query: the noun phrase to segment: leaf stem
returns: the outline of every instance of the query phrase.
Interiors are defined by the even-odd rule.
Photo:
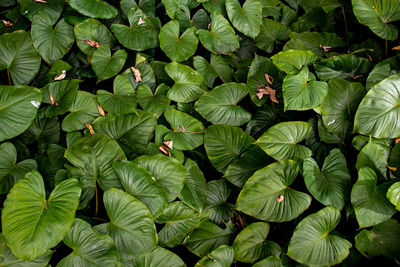
[[[346,37],[346,48],[348,48],[348,28],[347,19],[345,13],[344,7],[342,5],[341,7],[344,20],[345,27]]]
[[[6,72],[7,72],[7,74],[9,85],[12,85],[11,82],[10,74],[8,68]]]
[[[388,55],[388,41],[389,40],[385,39],[385,52],[386,58]]]
[[[95,181],[95,216],[99,215],[98,214],[98,204],[99,206],[98,199],[98,192],[97,181]]]

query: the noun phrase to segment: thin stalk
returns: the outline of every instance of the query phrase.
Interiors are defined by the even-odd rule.
[[[99,207],[98,198],[98,191],[97,180],[95,183],[95,216],[99,215],[98,214],[98,205]]]
[[[9,71],[7,68],[7,72],[6,70],[7,74],[9,85],[11,85],[11,80]]]
[[[385,40],[385,54],[387,58],[388,55],[388,40]]]
[[[345,13],[344,7],[342,5],[341,7],[344,20],[345,27],[346,37],[346,48],[348,48],[348,28],[347,19]]]

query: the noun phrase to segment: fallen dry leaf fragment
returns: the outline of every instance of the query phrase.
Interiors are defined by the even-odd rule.
[[[258,93],[256,95],[260,100],[263,96],[264,95],[269,95],[270,98],[272,102],[279,103],[279,102],[276,98],[276,90],[268,86],[263,87],[261,86],[257,88]]]
[[[57,81],[63,80],[66,76],[66,71],[64,70],[62,70],[61,74],[57,76],[54,77],[54,80]]]
[[[100,104],[97,105],[98,109],[98,110],[101,116],[105,117],[105,113],[103,109],[100,105]]]
[[[171,140],[167,141],[162,142],[168,147],[168,148],[173,149],[173,141]]]
[[[84,43],[92,47],[96,48],[100,48],[101,46],[97,41],[91,40],[85,40]]]
[[[183,125],[180,125],[179,127],[179,131],[183,133],[185,132],[185,129]]]
[[[397,172],[397,167],[395,167],[387,166],[388,169],[395,172],[396,170]]]
[[[138,25],[140,25],[146,22],[145,21],[144,19],[140,17],[138,23]]]
[[[370,62],[373,62],[373,58],[368,54],[366,54],[367,57]]]
[[[397,137],[395,140],[396,145],[399,141],[400,143],[400,137]]]
[[[171,155],[167,148],[163,145],[162,145],[157,148],[163,153],[169,156],[170,158],[171,156]]]
[[[271,86],[272,84],[274,80],[275,79],[271,76],[267,74],[265,74],[265,78],[267,82],[268,82]]]
[[[400,50],[400,45],[398,46],[396,46],[392,48],[392,50],[396,50],[396,51]]]
[[[4,25],[7,27],[12,27],[13,25],[14,24],[10,21],[4,20],[2,20]]]
[[[357,75],[352,78],[355,80],[359,78],[363,77],[363,75]]]
[[[52,95],[50,92],[49,96],[51,103],[51,105],[54,105],[54,100]]]
[[[131,67],[131,70],[135,78],[135,82],[137,83],[142,81],[140,71],[137,69],[133,67]]]
[[[47,3],[47,1],[43,0],[34,0],[35,2],[40,3]]]
[[[276,201],[279,203],[283,201],[284,200],[284,196],[282,195],[280,195],[277,199],[276,197]]]
[[[91,135],[95,134],[95,133],[91,124],[87,123],[85,125],[89,130],[90,134],[93,134]]]
[[[327,52],[331,50],[332,48],[332,46],[325,46],[319,45],[319,47],[323,49],[324,52]]]

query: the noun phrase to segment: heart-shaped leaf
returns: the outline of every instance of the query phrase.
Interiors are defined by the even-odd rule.
[[[359,177],[357,181],[353,186],[351,193],[351,200],[360,228],[372,226],[385,221],[392,217],[396,210],[386,197],[386,192],[393,183],[394,182],[387,182],[377,186],[377,177],[374,171],[368,167],[363,167],[358,172]]]
[[[43,103],[51,104],[52,105],[47,107],[45,112],[47,117],[53,117],[57,115],[61,115],[65,113],[70,110],[75,101],[77,94],[79,86],[80,80],[74,79],[72,80],[66,80],[49,83],[42,89],[43,96],[42,99]]]
[[[161,115],[169,105],[170,99],[166,95],[170,88],[164,84],[159,85],[154,92],[148,85],[144,84],[144,85],[139,86],[137,93],[138,101],[140,105],[144,110],[148,110],[153,112],[157,114],[157,115]]]
[[[206,198],[206,208],[209,212],[209,220],[214,223],[221,225],[225,222],[230,220],[233,216],[233,205],[229,203],[226,203],[232,191],[228,184],[225,180],[221,179],[222,180],[213,180],[207,183]]]
[[[3,125],[0,129],[0,141],[12,138],[22,133],[30,126],[36,115],[42,98],[41,93],[38,89],[25,86],[10,86],[0,85],[0,125]]]
[[[289,221],[297,217],[307,209],[311,203],[311,196],[293,189],[290,186],[296,178],[299,171],[299,165],[294,161],[288,160],[273,163],[262,169],[254,173],[245,184],[238,197],[236,204],[236,209],[256,218],[267,221],[280,222]]]
[[[4,207],[2,211],[2,229],[8,245],[16,256],[26,261],[31,260],[45,253],[60,242],[68,232],[73,223],[75,215],[75,211],[78,206],[81,189],[79,183],[76,179],[68,179],[58,184],[46,200],[46,193],[42,176],[36,171],[31,171],[11,189],[4,203]]]
[[[114,79],[113,86],[113,93],[103,90],[97,90],[97,99],[103,109],[112,114],[117,115],[122,115],[132,113],[137,113],[137,98],[133,87],[129,79],[124,75],[119,75]]]
[[[109,19],[114,17],[118,15],[118,10],[114,7],[110,5],[105,1],[101,0],[87,0],[83,2],[84,1],[74,0],[67,0],[67,2],[73,9],[82,14],[88,17],[94,18]]]
[[[50,17],[46,14],[42,13],[38,13],[34,18],[32,22],[32,36],[33,44],[39,53],[42,57],[47,63],[51,64],[57,60],[62,58],[69,50],[71,48],[75,38],[72,26],[63,19],[61,19],[53,29],[53,25]]]
[[[256,142],[267,154],[277,160],[292,159],[303,159],[307,157],[311,156],[311,150],[303,145],[297,144],[306,138],[311,131],[311,127],[308,123],[299,121],[293,121],[291,122],[284,122],[276,124],[267,130]]]
[[[203,77],[199,73],[188,66],[177,63],[169,63],[165,68],[166,73],[173,79],[175,83],[169,90],[167,94],[168,98],[172,100],[177,102],[186,103],[191,102],[199,98],[207,89],[207,85]]]
[[[215,13],[211,13],[211,27],[210,31],[202,29],[198,30],[197,33],[202,44],[205,48],[213,53],[218,54],[228,54],[235,51],[239,48],[239,41],[236,35],[234,30],[226,19],[222,15]]]
[[[306,158],[303,162],[303,174],[305,183],[310,193],[320,202],[327,206],[334,206],[340,210],[344,207],[349,191],[351,179],[349,172],[347,168],[346,159],[339,149],[333,149],[325,159],[321,171],[316,161],[312,158]]]
[[[381,145],[374,142],[370,139],[368,143],[361,149],[357,157],[356,167],[358,171],[359,170],[364,167],[369,167],[374,170],[374,171],[378,176],[379,180],[386,180],[387,166],[388,165],[387,160],[387,155]]]
[[[161,266],[168,266],[168,265],[176,267],[186,267],[186,264],[175,254],[169,250],[165,249],[161,247],[157,247],[157,248],[150,252],[142,256],[137,257],[129,261],[127,261],[123,262],[123,264],[134,266],[148,267]]]
[[[157,218],[167,206],[167,194],[163,188],[152,178],[152,174],[148,171],[142,167],[132,162],[124,161],[116,162],[113,163],[113,168],[121,183],[126,192],[133,196],[144,203],[151,212],[153,217]]]
[[[390,187],[387,192],[386,196],[389,201],[394,205],[395,205],[397,210],[400,210],[400,182],[397,182],[390,186]]]
[[[124,46],[132,50],[141,51],[158,46],[158,36],[160,28],[160,22],[158,18],[149,18],[143,11],[136,7],[132,7],[128,12],[128,16],[130,27],[125,25],[117,24],[112,24],[110,28],[120,43]]]
[[[84,221],[76,218],[69,232],[63,240],[66,245],[73,249],[73,252],[61,260],[56,266],[61,267],[74,266],[78,265],[83,267],[87,267],[95,265],[102,266],[100,265],[109,266],[118,266],[118,259],[114,242],[110,236],[99,233],[91,227],[91,225]]]
[[[179,21],[173,20],[163,26],[160,31],[159,37],[160,43],[160,47],[169,58],[174,62],[178,62],[186,60],[192,56],[195,52],[197,48],[198,40],[196,34],[196,28],[193,27],[188,29],[179,37],[180,29]]]
[[[354,121],[354,131],[358,132],[365,135],[371,135],[377,138],[394,138],[400,135],[400,127],[397,127],[397,121],[392,121],[392,118],[399,116],[400,112],[399,102],[400,96],[399,90],[400,86],[400,73],[389,77],[371,88],[360,104],[357,110]]]
[[[24,31],[16,31],[12,33],[7,33],[0,36],[0,70],[7,70],[14,85],[19,85],[28,84],[35,77],[39,70],[41,59],[32,45],[31,35]]]
[[[316,55],[310,51],[306,50],[307,51],[299,50],[286,50],[288,51],[283,51],[276,54],[271,57],[275,65],[281,70],[289,74],[297,74],[302,70],[304,66],[307,66],[312,63],[317,59]]]
[[[204,127],[202,123],[196,119],[189,115],[183,112],[175,110],[167,110],[164,114],[165,118],[172,127],[173,131],[169,133],[164,136],[164,140],[168,141],[172,140],[174,149],[185,150],[191,150],[203,144],[203,137]]]
[[[159,239],[159,244],[163,246],[170,247],[174,247],[181,244],[185,237],[200,223],[201,219],[198,213],[196,215],[196,211],[187,206],[182,202],[177,201],[171,203],[164,209],[162,213],[157,219],[157,223],[161,224],[165,224],[163,228],[159,231],[158,235]]]
[[[209,159],[215,168],[219,171],[223,173],[226,169],[230,163],[234,161],[249,148],[251,144],[254,140],[251,136],[246,133],[241,129],[237,127],[226,125],[212,125],[205,130],[204,139],[204,146],[206,150]]]
[[[122,261],[126,261],[145,254],[153,250],[157,245],[157,237],[156,230],[151,213],[143,203],[127,193],[119,189],[111,188],[104,192],[104,204],[107,214],[110,219],[110,222],[98,225],[94,229],[104,234],[108,234],[114,241],[117,250],[118,258]]]
[[[197,262],[195,266],[220,267],[228,267],[232,265],[234,258],[234,251],[232,247],[225,245],[221,245],[216,249],[211,252],[205,256],[198,262]]]
[[[298,262],[308,265],[319,266],[329,266],[338,264],[344,260],[349,254],[349,250],[352,245],[351,243],[335,234],[331,233],[340,221],[340,214],[339,210],[333,207],[326,207],[318,212],[310,215],[305,218],[298,224],[290,241],[287,255]]]
[[[296,75],[287,75],[284,80],[282,85],[285,110],[306,110],[311,109],[318,106],[322,103],[328,92],[328,87],[327,82],[315,81],[315,76],[305,67]]]
[[[127,53],[123,50],[117,50],[111,57],[111,52],[109,47],[106,45],[104,45],[99,48],[93,53],[92,63],[92,67],[99,81],[105,80],[114,76],[121,70],[125,63],[127,57]]]
[[[85,207],[95,194],[97,183],[104,190],[114,187],[115,188],[120,188],[122,187],[120,182],[112,167],[113,162],[117,160],[127,159],[126,158],[124,153],[116,141],[105,135],[101,134],[97,134],[85,137],[84,137],[67,148],[65,152],[65,158],[82,171],[81,177],[74,177],[79,178],[83,192],[82,191],[81,206]]]
[[[373,0],[352,0],[353,11],[357,19],[360,23],[365,25],[369,27],[375,34],[384,39],[394,41],[398,35],[398,31],[396,26],[388,23],[400,20],[400,3],[395,0],[385,0],[381,1]]]
[[[239,126],[249,121],[251,117],[251,114],[237,104],[241,100],[248,94],[247,88],[245,84],[237,83],[226,83],[219,86],[201,96],[199,100],[195,104],[195,109],[206,119],[214,124],[227,124],[235,126]]]
[[[190,159],[187,159],[185,166],[187,170],[187,177],[183,188],[179,196],[179,200],[180,199],[187,205],[200,212],[204,207],[206,200],[206,192],[207,188],[206,181],[203,174],[196,163],[196,162]]]
[[[242,7],[238,0],[226,0],[226,8],[229,19],[232,23],[234,27],[245,35],[250,37],[254,39],[259,35],[260,31],[260,25],[262,22],[262,12],[261,5],[259,0],[246,0]]]
[[[18,2],[20,6],[19,8],[21,13],[22,14],[30,20],[32,21],[35,15],[40,12],[48,15],[51,19],[52,24],[54,24],[58,19],[63,10],[64,2],[63,0],[56,0],[40,1],[22,0],[18,0]]]
[[[267,52],[268,53],[272,53],[275,45],[280,43],[289,39],[289,29],[283,24],[271,19],[264,18],[262,21],[262,24],[260,28],[260,33],[255,40],[257,47]]]
[[[162,186],[167,193],[169,202],[173,201],[177,197],[181,191],[184,185],[186,178],[186,168],[178,161],[176,159],[170,158],[160,154],[149,156],[145,155],[135,159],[134,162],[148,170],[152,175],[157,182]]]

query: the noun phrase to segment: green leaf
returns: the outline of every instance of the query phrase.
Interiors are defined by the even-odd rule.
[[[7,194],[14,184],[24,177],[27,172],[37,169],[37,164],[35,160],[31,159],[27,159],[17,163],[17,151],[14,145],[8,142],[5,142],[0,145],[0,194]]]
[[[193,101],[199,98],[207,89],[207,85],[203,77],[199,73],[188,66],[173,62],[166,65],[165,70],[169,76],[173,79],[175,83],[169,90],[167,94],[168,98],[174,101],[184,103],[188,103]]]
[[[264,18],[260,29],[260,33],[255,40],[256,42],[256,46],[261,49],[268,53],[272,53],[274,48],[276,44],[280,44],[280,43],[289,39],[289,34],[290,30],[283,24],[282,24],[277,21],[270,19]]]
[[[370,258],[383,255],[387,258],[392,259],[396,258],[400,253],[400,225],[397,221],[393,219],[389,219],[388,221],[382,223],[375,226],[370,230],[362,230],[355,238],[355,245],[358,251],[365,257]]]
[[[3,266],[14,267],[39,267],[46,266],[49,262],[52,255],[52,251],[50,250],[49,250],[44,254],[32,260],[27,262],[15,256],[9,247],[8,248],[7,242],[2,234],[0,236],[0,257],[2,258],[2,262]]]
[[[172,139],[173,145],[173,149],[184,150],[191,150],[203,144],[203,137],[204,127],[202,123],[196,119],[189,115],[183,112],[175,110],[167,110],[164,114],[165,118],[171,126],[173,131],[168,133],[164,136],[164,140],[168,141]]]
[[[311,156],[311,150],[303,145],[297,144],[302,141],[307,137],[311,130],[311,127],[308,123],[300,121],[292,121],[290,122],[284,122],[276,124],[268,129],[256,142],[267,154],[277,160],[292,159],[303,159]]]
[[[34,16],[39,12],[47,14],[51,19],[52,24],[54,24],[58,19],[63,10],[64,2],[63,0],[49,0],[44,3],[28,0],[18,0],[20,12],[22,14],[30,20],[33,21]]]
[[[105,80],[114,76],[121,70],[125,63],[127,57],[127,53],[123,50],[117,50],[111,57],[111,49],[106,45],[104,45],[99,48],[93,53],[92,63],[92,67],[99,81]]]
[[[270,228],[269,224],[265,222],[256,222],[247,226],[237,235],[234,241],[233,246],[235,253],[235,260],[242,262],[249,263],[253,263],[259,259],[262,253],[264,242],[269,232]]]
[[[177,201],[171,203],[164,209],[162,213],[157,219],[157,223],[161,224],[165,224],[158,234],[159,240],[159,245],[167,247],[174,247],[182,243],[185,237],[199,224],[201,219],[198,213],[196,215],[196,211],[187,206],[182,202]]]
[[[370,138],[370,140],[363,148],[359,153],[357,157],[356,167],[358,171],[359,170],[364,167],[369,167],[374,170],[380,180],[386,180],[387,164],[387,156],[382,146],[374,142]]]
[[[154,218],[157,218],[167,206],[167,194],[163,188],[152,178],[152,174],[148,171],[142,167],[132,162],[124,161],[118,161],[113,163],[113,169],[120,181],[125,191],[139,200],[142,201],[151,212]]]
[[[114,6],[110,5],[105,1],[99,0],[87,0],[83,1],[77,0],[67,0],[67,2],[73,9],[82,14],[88,17],[94,18],[109,19],[114,17],[118,15],[118,11]]]
[[[116,250],[114,242],[110,236],[101,234],[93,229],[90,224],[80,219],[75,219],[74,223],[68,233],[63,240],[66,245],[73,249],[73,252],[61,260],[57,265],[58,267],[69,266],[80,266],[84,267],[95,266],[119,266]]]
[[[279,267],[283,266],[281,259],[277,256],[270,256],[258,262],[253,265],[253,267]]]
[[[66,80],[48,83],[42,90],[42,103],[52,104],[47,107],[45,112],[47,117],[51,117],[64,114],[71,109],[75,101],[77,94],[79,86],[80,80],[75,79],[71,80]],[[53,100],[52,102],[51,97]]]
[[[397,210],[400,210],[400,182],[397,182],[390,186],[390,187],[387,192],[386,196],[389,201],[394,205],[395,205]]]
[[[208,82],[208,87],[212,87],[213,83],[218,76],[223,82],[228,82],[232,81],[233,71],[231,67],[224,56],[214,55],[216,54],[211,54],[210,64],[206,59],[200,56],[193,57],[193,64],[195,68],[204,78]]]
[[[199,168],[196,162],[188,158],[185,164],[187,171],[187,177],[183,189],[178,197],[187,205],[200,212],[204,207],[206,200],[206,192],[207,188],[206,181],[202,172]]]
[[[281,70],[289,74],[297,74],[302,70],[304,66],[307,66],[312,63],[317,59],[316,55],[310,51],[296,50],[288,50],[286,51],[282,51],[272,56],[273,63]]]
[[[239,101],[243,99],[248,93],[246,85],[241,83],[225,83],[204,94],[200,98],[195,104],[195,109],[207,120],[214,124],[227,124],[235,126],[239,126],[249,121],[251,117],[251,113],[247,112],[245,109],[238,105]]]
[[[38,13],[34,18],[32,22],[32,36],[33,44],[41,56],[47,63],[51,64],[60,59],[68,52],[74,42],[75,38],[72,26],[63,19],[61,19],[53,29],[53,25],[51,21],[51,17],[46,14],[42,13]]]
[[[0,36],[0,70],[7,70],[14,85],[22,85],[27,84],[33,80],[39,70],[41,59],[32,45],[30,34],[24,31],[16,31],[12,33],[7,33]]]
[[[354,80],[361,77],[370,71],[372,64],[369,60],[365,58],[357,57],[351,54],[341,55],[326,59],[314,64],[315,70],[319,79],[324,81],[328,81],[336,77],[343,79],[349,79]]]
[[[157,237],[156,230],[151,213],[143,203],[127,193],[119,189],[111,188],[104,192],[104,203],[110,222],[102,224],[96,226],[95,229],[104,234],[108,234],[114,241],[117,251],[118,257],[122,262],[145,254],[157,247]]]
[[[358,180],[353,186],[351,193],[351,200],[360,228],[363,228],[375,225],[383,222],[392,217],[396,210],[386,197],[386,192],[393,182],[387,182],[377,186],[377,177],[374,171],[368,167],[363,167],[358,172]]]
[[[306,158],[303,162],[303,174],[305,183],[310,193],[320,202],[326,206],[334,206],[340,210],[343,209],[346,200],[348,196],[351,179],[349,172],[347,168],[346,159],[339,149],[333,149],[325,159],[322,169],[321,171],[316,161],[312,158]]]
[[[272,163],[272,159],[261,149],[257,146],[253,145],[245,152],[243,154],[240,158],[230,164],[227,168],[224,174],[224,178],[225,178],[230,182],[236,186],[242,188],[247,180],[252,176],[254,172],[266,166],[271,163]]]
[[[234,251],[232,247],[225,245],[221,245],[216,249],[211,252],[207,255],[202,258],[199,262],[197,262],[195,266],[216,267],[229,267],[232,265],[234,258]]]
[[[125,75],[119,75],[115,77],[113,84],[113,93],[103,90],[97,90],[97,99],[102,108],[108,112],[115,115],[121,115],[133,113],[137,113],[137,98],[133,87],[130,81]],[[123,51],[122,49],[118,51]]]
[[[371,72],[369,74],[366,83],[366,88],[368,92],[371,87],[372,87],[378,83],[394,74],[398,73],[398,71],[397,71],[400,67],[400,61],[399,63],[400,58],[399,56],[395,56],[384,60],[375,65]]]
[[[173,20],[164,25],[161,29],[159,34],[160,46],[161,49],[172,61],[177,62],[183,61],[188,59],[196,52],[198,41],[196,34],[196,28],[193,27],[188,29],[179,37],[180,29],[179,21]]]
[[[162,186],[167,193],[169,202],[173,201],[177,197],[181,191],[183,187],[186,180],[186,168],[178,161],[176,159],[170,158],[160,154],[155,155],[150,155],[152,156],[145,155],[135,159],[133,162],[143,167],[149,171],[157,182]]]
[[[198,29],[197,33],[202,44],[205,48],[213,53],[218,54],[228,54],[235,51],[239,48],[239,42],[238,38],[235,34],[234,30],[226,19],[222,15],[215,13],[211,13],[211,27],[210,31],[202,29]]]
[[[87,123],[91,123],[96,117],[100,115],[98,110],[96,96],[92,94],[85,91],[81,91],[79,90],[76,96],[75,100],[73,104],[69,109],[70,113],[65,117],[62,123],[62,130],[67,131],[65,132],[70,132],[83,129]]]
[[[3,233],[8,245],[16,256],[26,261],[34,259],[42,255],[61,241],[68,232],[73,223],[75,212],[78,206],[81,189],[79,183],[76,179],[69,179],[64,181],[57,185],[47,200],[43,179],[39,172],[33,171],[29,173],[13,187],[7,196],[2,213],[2,225]]]
[[[264,57],[255,54],[254,58],[251,64],[247,77],[247,87],[249,91],[250,96],[253,103],[260,107],[267,101],[268,97],[263,97],[260,99],[257,95],[258,91],[261,87],[270,86],[273,88],[281,87],[284,74],[273,64],[271,59]],[[273,78],[272,85],[267,81],[265,76],[266,74]]]
[[[392,119],[400,115],[400,108],[398,104],[400,100],[399,90],[400,86],[400,73],[389,77],[371,88],[360,104],[357,110],[354,121],[354,131],[358,132],[365,135],[370,135],[376,138],[394,138],[400,135],[400,127],[397,127],[397,120]]]
[[[328,93],[321,106],[322,119],[327,130],[332,133],[338,135],[343,141],[348,135],[352,129],[354,115],[361,100],[365,95],[365,90],[362,84],[348,81],[337,78],[334,78],[328,81]]]
[[[154,130],[156,125],[156,119],[155,114],[151,112],[138,110],[138,115],[111,116],[101,117],[97,119],[93,122],[93,127],[96,133],[101,133],[106,134],[117,141],[124,146],[133,152],[137,154],[143,153],[145,150],[147,145],[154,134]]]
[[[249,179],[244,186],[239,195],[236,204],[236,209],[258,219],[275,222],[280,222],[289,221],[297,217],[309,207],[311,202],[311,197],[304,193],[295,190],[289,187],[294,181],[299,171],[299,165],[294,161],[290,160],[286,160],[273,163],[255,173]]]
[[[111,48],[115,45],[115,39],[114,37],[107,27],[97,20],[95,19],[89,18],[80,23],[76,24],[74,27],[74,31],[76,39],[76,43],[81,51],[88,56],[92,56],[96,48],[89,45],[84,42],[88,40],[92,40],[98,42],[100,46],[107,45]]]
[[[158,37],[160,25],[160,22],[158,18],[150,18],[141,10],[133,6],[128,12],[128,16],[130,27],[125,25],[117,24],[112,24],[110,28],[118,40],[121,44],[129,49],[137,51],[142,51],[150,48],[154,48],[158,46]]]
[[[352,246],[351,243],[335,234],[331,233],[340,221],[340,214],[339,210],[333,207],[326,207],[318,212],[310,215],[305,218],[298,224],[290,241],[287,255],[298,262],[308,265],[317,266],[329,266],[338,264],[344,260],[349,254],[349,250]]]
[[[186,267],[186,265],[177,255],[170,251],[161,247],[157,247],[156,249],[151,252],[139,257],[137,257],[129,261],[126,261],[122,263],[126,266],[135,266],[148,267],[163,266]]]
[[[238,0],[226,0],[226,9],[229,19],[232,23],[234,27],[245,35],[250,37],[254,39],[259,35],[260,31],[260,25],[262,22],[262,14],[261,5],[259,0],[246,0],[242,7]]]
[[[321,104],[328,93],[328,87],[327,82],[315,81],[315,76],[305,67],[296,75],[287,75],[284,80],[282,85],[285,110],[306,110],[314,108]]]
[[[30,126],[36,115],[42,98],[41,93],[38,89],[26,86],[10,86],[0,85],[0,125],[3,125],[0,129],[0,141],[12,138],[22,133]]]
[[[206,255],[215,249],[223,245],[227,245],[231,238],[231,236],[234,231],[233,225],[229,222],[226,226],[225,229],[223,229],[209,221],[205,220],[185,239],[185,247],[193,253],[201,257]]]
[[[60,138],[60,125],[57,117],[48,118],[44,115],[46,115],[44,110],[40,110],[34,120],[30,126],[25,132],[20,135],[22,140],[26,145],[31,144],[35,142],[42,144],[55,144],[59,142]]]
[[[209,220],[214,223],[221,225],[233,217],[233,208],[230,203],[226,203],[232,191],[228,185],[226,181],[221,179],[222,180],[213,180],[207,183],[206,208],[209,212]]]
[[[369,27],[374,33],[383,39],[394,41],[398,36],[398,31],[395,25],[390,24],[388,23],[400,20],[400,3],[395,0],[385,0],[381,1],[373,0],[362,0],[360,1],[352,0],[353,11],[357,19],[360,23],[365,25]]]
[[[115,188],[121,188],[120,182],[112,167],[113,162],[117,160],[127,159],[126,158],[124,153],[116,141],[105,135],[101,134],[97,134],[82,138],[67,148],[65,152],[65,158],[75,166],[80,169],[82,173],[80,177],[78,177],[82,186],[82,191],[81,206],[85,207],[95,194],[96,186],[96,182],[104,190],[114,187]]]
[[[169,89],[170,89],[168,85],[162,84],[158,85],[155,91],[154,91],[146,84],[139,86],[137,93],[138,101],[140,105],[144,110],[148,110],[153,112],[160,116],[166,109],[170,103],[170,99],[166,96]]]
[[[212,125],[206,129],[204,136],[204,146],[208,157],[212,164],[218,171],[224,173],[229,164],[233,162],[250,147],[251,143],[255,140],[251,136],[247,134],[241,129],[237,127],[226,125]]]

